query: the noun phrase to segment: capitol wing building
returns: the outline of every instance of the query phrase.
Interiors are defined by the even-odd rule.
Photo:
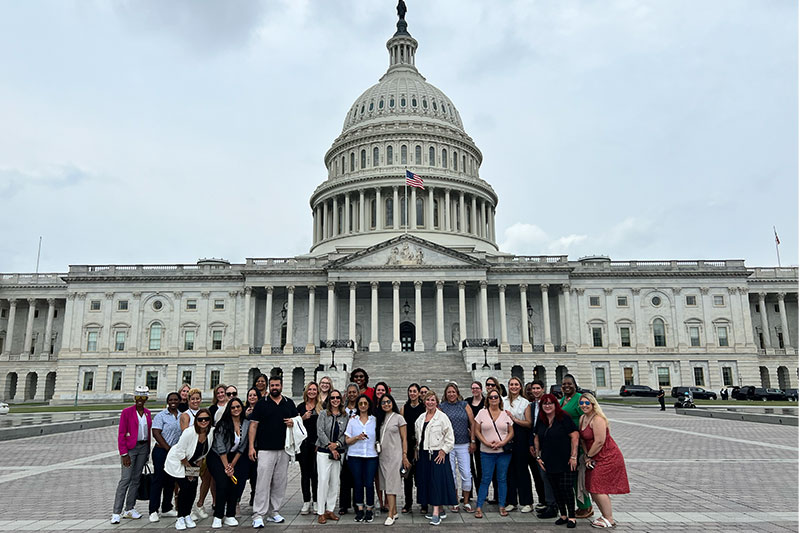
[[[498,250],[495,220],[499,200],[491,185],[479,175],[483,155],[465,130],[456,106],[443,92],[426,81],[414,65],[418,44],[401,19],[388,43],[389,68],[378,82],[358,97],[345,116],[343,128],[324,157],[328,177],[310,196],[313,241],[308,254],[290,258],[250,258],[238,264],[216,259],[174,265],[72,265],[66,274],[0,274],[0,399],[7,401],[93,402],[125,399],[137,385],[147,385],[161,399],[185,382],[208,391],[220,382],[246,388],[258,373],[282,372],[286,392],[298,397],[305,382],[326,373],[341,387],[355,365],[396,387],[438,376],[433,385],[440,391],[445,379],[500,378],[542,379],[549,387],[569,371],[582,387],[610,395],[627,383],[666,387],[695,385],[715,390],[728,386],[798,387],[798,268],[752,268],[740,260],[613,261],[606,257],[518,256]],[[406,169],[422,177],[425,188],[405,187]]]

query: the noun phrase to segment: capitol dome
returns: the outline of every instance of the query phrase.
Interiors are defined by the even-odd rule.
[[[463,252],[497,252],[494,221],[498,199],[490,185],[478,176],[483,155],[466,132],[456,106],[441,90],[426,81],[414,64],[418,42],[408,33],[406,21],[401,18],[397,24],[397,32],[385,43],[389,54],[389,67],[379,81],[361,94],[347,111],[341,132],[325,155],[328,178],[313,193],[310,201],[314,220],[312,254],[350,253],[392,238],[401,233],[409,233]],[[424,184],[421,188],[405,187],[406,171],[420,176]]]

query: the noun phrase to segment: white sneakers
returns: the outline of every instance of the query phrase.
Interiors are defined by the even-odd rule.
[[[173,508],[172,510],[165,512],[161,513],[160,516],[163,517],[175,517],[179,516],[177,510]]]
[[[395,518],[391,516],[388,516],[385,521],[384,524],[386,526],[390,526],[394,524],[395,520]]]
[[[262,517],[255,517],[257,518],[253,519],[252,526],[254,529],[264,528],[264,522]]]
[[[119,524],[121,518],[119,514],[112,514],[111,521],[112,524]]]
[[[126,511],[122,514],[122,518],[125,519],[140,519],[142,516],[139,512],[134,509],[131,509]]]
[[[184,516],[184,521],[187,528],[195,528],[196,524],[191,516],[186,516],[185,518]]]
[[[529,505],[525,505],[520,508],[520,512],[523,513],[527,513],[532,512],[532,507]]]
[[[176,530],[184,530],[186,529],[186,525],[184,517],[180,517],[176,522],[175,526]]]
[[[310,512],[311,506],[311,502],[304,502],[301,509],[300,514],[303,515],[308,515]]]
[[[229,526],[234,527],[239,525],[239,524],[238,520],[234,517],[225,517],[223,521],[224,526]]]
[[[156,522],[157,522],[160,520],[158,512],[151,512],[149,516],[149,520],[151,523]]]
[[[271,519],[272,522],[278,523],[282,523],[286,520],[280,514],[276,513],[275,513]]]
[[[212,522],[212,526],[211,527],[216,529],[222,527],[222,519],[215,517],[214,518]]]
[[[313,501],[311,502],[312,508],[312,512],[315,514],[319,513],[318,512],[317,502]]]
[[[197,506],[195,506],[190,516],[191,516],[193,520],[204,519],[208,518],[209,514],[205,511],[203,507]]]
[[[505,509],[508,513],[509,512],[513,511],[516,507],[515,505],[511,504],[507,505],[506,505]]]

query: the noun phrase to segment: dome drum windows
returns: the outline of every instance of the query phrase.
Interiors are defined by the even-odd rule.
[[[392,165],[394,164],[393,153],[393,147],[391,146],[387,146],[386,151],[386,164],[388,165]]]
[[[379,164],[379,150],[378,146],[373,148],[372,157],[372,166],[376,168]]]
[[[416,108],[417,106],[417,100],[416,96],[412,96],[412,98],[411,103],[412,107]]]
[[[401,96],[400,101],[400,106],[404,108],[405,106],[406,108],[406,100],[405,96]]]
[[[422,165],[422,150],[420,145],[415,146],[415,164],[418,165]]]
[[[426,98],[424,96],[422,100],[422,105],[423,109],[427,109],[428,107],[428,103]],[[355,117],[355,112],[354,115]]]
[[[432,103],[433,110],[436,111],[438,110],[437,104],[435,100]]]
[[[441,151],[442,156],[441,160],[442,164],[442,168],[448,168],[448,156],[447,151],[446,149],[442,149],[442,153]]]
[[[384,107],[384,100],[385,99],[381,98],[378,105],[379,109],[381,109],[381,111]]]
[[[408,159],[407,154],[408,156],[408,150],[406,145],[402,145],[401,148],[401,153],[400,157],[402,165],[406,165],[408,163]]]
[[[374,109],[374,101],[371,100],[369,104],[369,110],[371,113]]]
[[[366,152],[365,148],[360,151],[360,168],[362,169],[366,169],[367,167],[367,163]]]
[[[389,101],[389,108],[394,108],[395,106],[395,99],[393,95],[391,95]]]
[[[435,166],[435,151],[434,147],[430,147],[429,150],[429,166]]]
[[[352,152],[350,154],[350,171],[353,172],[355,171],[355,154],[356,153]]]

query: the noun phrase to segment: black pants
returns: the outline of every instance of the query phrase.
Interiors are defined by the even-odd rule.
[[[545,481],[543,478],[534,456],[528,452],[528,467],[532,474],[534,485],[537,495],[537,499],[538,503],[544,505],[549,504],[546,502]]]
[[[411,510],[413,503],[413,489],[417,482],[417,466],[416,461],[412,461],[408,477],[403,479],[404,489],[404,495],[405,499],[404,508]]]
[[[658,401],[660,405],[660,409],[661,411],[665,411],[665,399],[664,397],[660,397],[659,396]]]
[[[214,518],[234,517],[236,513],[236,508],[239,492],[238,488],[232,481],[225,472],[224,466],[221,459],[216,452],[212,451],[207,455],[206,461],[208,468],[214,479],[216,487],[216,496],[214,508]],[[229,453],[227,457],[228,463],[232,462],[235,454]]]
[[[160,503],[162,513],[173,509],[172,500],[174,493],[175,479],[168,475],[164,470],[165,460],[168,452],[159,446],[155,446],[152,451],[152,457],[154,469],[151,487],[149,507],[149,513],[158,512]]]
[[[530,429],[514,423],[514,437],[512,453],[507,476],[508,482],[508,491],[506,504],[532,505],[533,499],[530,473],[528,467],[528,458],[530,457],[528,441],[529,441]]]
[[[339,508],[342,510],[346,510],[352,507],[354,495],[354,481],[352,473],[346,460],[342,460],[342,467],[340,473],[340,499]]]
[[[198,478],[196,477],[190,481],[186,478],[178,478],[177,481],[179,487],[178,500],[178,515],[181,517],[189,516],[192,510],[192,506],[197,493],[198,482]]]
[[[569,471],[558,473],[546,473],[555,495],[556,501],[560,514],[569,518],[575,518],[575,502],[573,486],[577,478],[577,472]]]
[[[304,502],[317,501],[317,487],[318,481],[316,461],[316,448],[315,443],[309,443],[309,438],[301,443],[301,451],[298,456],[298,460],[300,467],[300,484]]]

